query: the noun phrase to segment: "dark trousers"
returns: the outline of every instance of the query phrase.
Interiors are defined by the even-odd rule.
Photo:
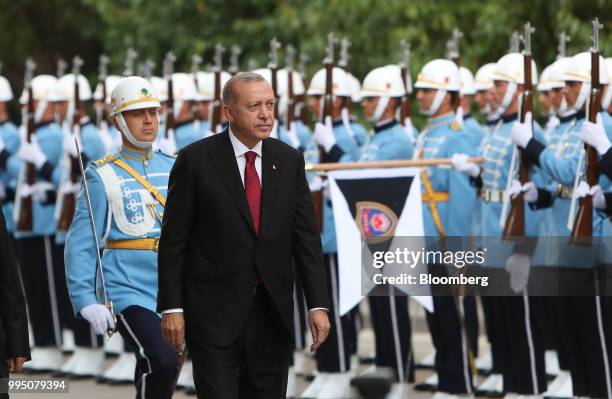
[[[492,365],[491,373],[496,374],[501,374],[502,370],[502,365],[504,361],[503,356],[505,352],[500,340],[500,329],[502,325],[501,310],[501,304],[500,306],[501,297],[491,296],[481,296],[481,300],[487,336],[488,341],[491,347]]]
[[[59,264],[53,260],[58,258],[54,254],[55,248],[52,235],[47,237],[32,237],[16,239],[17,252],[24,286],[29,318],[36,347],[51,347],[61,345],[62,311],[65,301],[61,292],[66,287],[63,263]]]
[[[390,367],[395,370],[396,381],[409,382],[414,382],[414,358],[411,345],[411,324],[408,311],[408,296],[402,296],[394,286],[388,296],[370,296],[369,301],[372,324],[375,336],[375,343],[376,353],[375,364],[379,366]]]
[[[569,349],[569,363],[572,380],[574,396],[598,398],[610,398],[611,383],[609,338],[612,332],[605,322],[612,310],[608,306],[609,298],[605,297],[570,296],[559,298],[561,322],[566,344]]]
[[[350,356],[354,351],[353,345],[356,343],[356,334],[355,325],[351,311],[341,317],[339,314],[339,288],[338,275],[337,254],[324,254],[326,276],[327,290],[329,297],[330,308],[328,314],[331,325],[330,333],[326,341],[317,351],[315,355],[318,371],[325,372],[347,372],[350,368]]]
[[[135,372],[136,399],[166,399],[171,398],[174,390],[174,384],[177,374],[178,357],[177,352],[164,341],[161,331],[161,321],[156,313],[138,306],[130,306],[118,314],[118,330],[127,344],[132,347],[137,358],[137,364]]]
[[[257,287],[245,326],[236,341],[226,346],[212,345],[187,338],[187,347],[192,356],[194,379],[198,399],[285,399],[289,364],[294,345],[286,332],[276,308],[263,283]]]

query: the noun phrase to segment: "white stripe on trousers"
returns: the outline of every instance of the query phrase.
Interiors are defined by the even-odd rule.
[[[609,360],[607,354],[607,347],[605,338],[605,334],[603,326],[601,307],[601,300],[599,294],[599,289],[598,285],[595,286],[597,295],[595,296],[597,317],[598,329],[600,340],[604,365],[604,369],[606,381],[607,398],[612,398],[612,385],[610,379],[610,371]],[[597,285],[598,278],[596,278],[595,280]]]
[[[399,330],[397,316],[397,312],[395,300],[395,296],[393,294],[393,285],[388,285],[389,292],[390,310],[391,316],[392,326],[394,341],[394,347],[396,360],[396,364],[398,368],[398,376],[402,384],[405,378],[405,371],[403,365],[403,361],[401,353],[401,343],[399,334]]]
[[[61,335],[61,328],[60,324],[56,290],[54,276],[55,278],[55,274],[51,249],[50,237],[47,236],[43,237],[45,255],[45,260],[47,272],[50,304],[51,305],[52,319],[56,345],[61,345],[62,340]]]
[[[472,394],[472,390],[470,382],[469,357],[469,353],[467,349],[467,342],[468,342],[466,321],[464,305],[463,298],[457,296],[458,311],[459,311],[458,315],[461,319],[459,320],[460,326],[461,342],[463,367],[464,377],[466,392],[471,395]]]
[[[332,293],[332,297],[334,308],[334,318],[336,326],[338,346],[339,361],[340,367],[340,372],[346,373],[344,340],[343,329],[341,318],[339,312],[339,298],[336,274],[336,254],[329,254],[329,268],[331,279]]]
[[[530,359],[531,375],[533,387],[533,394],[538,394],[539,392],[537,380],[537,374],[535,360],[535,353],[532,334],[531,328],[529,299],[526,288],[523,295],[525,322],[527,337],[529,352]]]
[[[120,318],[126,327],[126,329],[139,348],[139,352],[143,358],[147,361],[148,369],[148,373],[142,373],[141,390],[141,395],[142,399],[146,399],[145,392],[146,394],[146,376],[151,373],[152,373],[152,369],[151,364],[149,358],[145,354],[143,346],[140,343],[138,339],[130,327],[122,313],[119,313]]]

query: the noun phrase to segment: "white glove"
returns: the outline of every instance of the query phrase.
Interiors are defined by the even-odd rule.
[[[75,195],[79,193],[81,188],[81,184],[80,182],[72,183],[71,181],[67,181],[62,184],[62,192],[65,194],[75,194]]]
[[[506,270],[510,275],[510,286],[513,292],[520,293],[526,288],[528,283],[531,264],[529,255],[519,253],[515,253],[508,257],[506,264]]]
[[[22,183],[19,188],[18,192],[20,197],[24,198],[31,196],[33,202],[45,202],[47,198],[46,191],[44,187],[38,184],[29,185],[26,183]]]
[[[0,136],[0,152],[2,152],[6,147],[1,135]]]
[[[97,335],[104,335],[109,330],[115,329],[115,321],[112,315],[106,306],[99,304],[92,304],[83,308],[80,313],[92,326]]]
[[[82,142],[80,139],[80,134],[74,134],[65,131],[63,141],[63,149],[65,153],[71,157],[76,158],[78,154],[77,148],[75,142],[75,136],[78,143],[81,150],[83,149]]]
[[[537,202],[538,198],[538,192],[537,188],[533,182],[529,181],[521,186],[521,191],[524,192],[524,200],[530,203],[534,203]]]
[[[410,141],[414,144],[415,143],[415,139],[414,130],[415,130],[410,117],[406,117],[404,120],[404,124],[403,125],[405,134],[409,137]]]
[[[603,191],[599,185],[596,185],[590,188],[590,195],[592,196],[593,200],[593,206],[597,209],[602,210],[606,209],[606,202],[605,197]]]
[[[314,192],[321,191],[323,187],[323,180],[320,176],[316,175],[309,183],[309,187],[311,192]]]
[[[167,137],[163,136],[158,139],[158,149],[165,153],[170,155],[174,155],[177,151],[176,139],[175,138],[175,133],[173,129],[167,129]]]
[[[47,160],[47,158],[40,148],[40,147],[34,134],[31,138],[31,142],[27,142],[26,139],[22,140],[21,145],[18,152],[18,158],[23,161],[29,163],[34,164],[37,169],[41,168]]]
[[[323,197],[328,200],[331,200],[331,191],[329,181],[329,179],[325,179],[324,181],[323,179],[322,185]]]
[[[574,191],[574,195],[578,198],[583,198],[590,194],[591,189],[588,184],[584,181],[580,181],[578,185],[575,189]]]
[[[517,120],[513,125],[511,131],[511,139],[514,144],[524,149],[533,136],[532,121],[532,113],[528,112],[525,116],[524,124]]]
[[[520,182],[516,179],[513,179],[511,183],[509,188],[504,193],[506,198],[511,199],[515,198],[521,191],[522,190],[522,186]]]
[[[329,152],[336,143],[336,139],[334,135],[331,119],[328,115],[325,120],[325,124],[318,122],[315,125],[314,135],[313,136],[316,143],[323,148],[325,152]]]
[[[597,209],[602,210],[606,208],[606,202],[605,197],[600,185],[596,185],[589,187],[587,183],[581,180],[578,186],[575,191],[575,195],[579,198],[583,198],[588,195],[592,196],[593,202],[593,206]]]
[[[467,172],[470,176],[475,177],[480,174],[480,167],[473,163],[468,161],[469,157],[467,154],[462,153],[453,154],[451,158],[452,167],[456,170],[460,172]]]
[[[290,141],[290,145],[294,148],[299,148],[301,144],[297,134],[297,126],[295,121],[292,121],[288,130],[287,131],[287,135]]]
[[[585,121],[582,125],[580,132],[580,139],[587,144],[595,148],[600,155],[605,154],[612,146],[612,144],[606,134],[600,114],[598,112],[596,123]]]

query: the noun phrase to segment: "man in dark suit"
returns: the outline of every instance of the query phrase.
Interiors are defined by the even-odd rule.
[[[23,363],[30,358],[29,337],[25,302],[19,278],[11,241],[9,234],[6,229],[4,215],[0,209],[0,378],[8,378],[9,373],[21,372]],[[0,398],[8,398],[7,394],[0,393]]]
[[[309,323],[314,342],[311,351],[316,350],[325,340],[329,331],[328,306],[322,251],[309,188],[305,178],[304,159],[300,152],[269,136],[274,124],[275,97],[271,87],[259,74],[241,73],[231,78],[223,89],[224,112],[229,122],[229,128],[223,132],[185,147],[179,154],[171,173],[159,247],[158,311],[162,313],[162,330],[167,341],[179,352],[183,350],[185,339],[193,361],[195,386],[200,398],[214,399],[221,398],[285,398],[288,368],[293,347],[293,293],[294,269],[300,277],[309,310]]]

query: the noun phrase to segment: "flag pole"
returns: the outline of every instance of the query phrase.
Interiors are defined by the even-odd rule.
[[[451,158],[439,158],[435,159],[398,160],[384,161],[360,162],[336,163],[306,164],[305,169],[308,171],[323,172],[327,171],[344,170],[364,169],[371,168],[386,168],[409,167],[419,167],[451,165]],[[484,162],[484,157],[473,157],[466,160],[469,162],[479,164]]]

